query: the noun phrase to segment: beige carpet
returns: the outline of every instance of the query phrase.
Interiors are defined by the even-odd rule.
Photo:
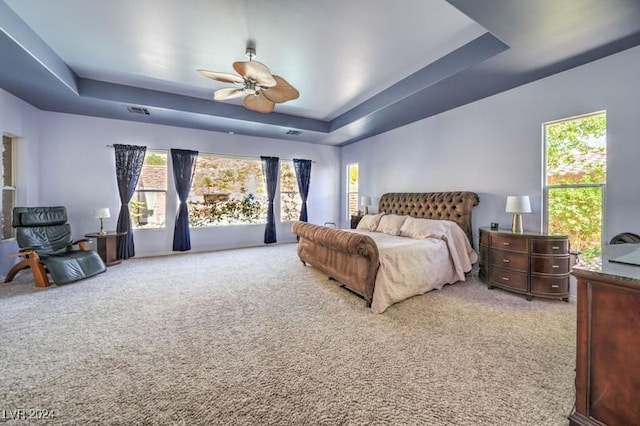
[[[61,287],[35,291],[25,272],[13,283],[0,285],[0,411],[5,417],[29,409],[54,410],[55,417],[39,424],[193,424],[455,425],[565,425],[572,406],[575,353],[575,305],[556,301],[535,300],[528,303],[523,297],[488,288],[474,279],[398,303],[381,315],[372,314],[358,298],[310,267],[302,267],[291,245],[130,260],[93,279]]]

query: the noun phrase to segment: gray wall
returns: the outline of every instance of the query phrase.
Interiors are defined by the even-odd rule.
[[[527,194],[531,197],[533,214],[524,215],[524,229],[531,231],[542,231],[541,207],[543,178],[543,147],[542,124],[550,121],[603,110],[607,110],[608,128],[607,141],[608,161],[605,209],[605,240],[620,232],[627,231],[640,233],[640,166],[640,50],[640,46],[590,64],[541,80],[344,147],[342,151],[342,183],[346,163],[357,161],[360,166],[360,193],[374,197],[375,206],[380,195],[386,192],[470,190],[480,194],[480,205],[474,209],[474,239],[478,236],[477,228],[495,222],[509,228],[511,216],[504,212],[507,195]],[[341,212],[345,211],[343,187]]]
[[[173,127],[56,113],[43,113],[40,128],[47,141],[41,145],[41,156],[57,166],[43,168],[40,174],[41,205],[66,205],[73,228],[78,235],[98,230],[98,222],[91,216],[94,207],[109,207],[113,217],[104,221],[106,229],[115,229],[120,204],[115,176],[114,150],[106,146],[116,143],[143,145],[150,149],[168,150],[172,148],[193,149],[201,152],[254,157],[265,155],[287,158],[304,158],[314,160],[308,204],[310,222],[320,223],[337,220],[338,200],[339,149],[334,147]],[[234,225],[191,229],[192,250],[207,250],[263,245],[264,225]],[[163,229],[146,229],[134,231],[137,256],[171,253],[174,223],[177,209],[177,196],[170,167],[167,200],[167,227]],[[296,241],[290,230],[290,223],[279,223],[277,227],[278,242]]]
[[[549,121],[606,109],[608,118],[608,174],[605,213],[605,239],[624,231],[640,232],[637,216],[640,206],[640,169],[637,165],[640,153],[640,46],[601,60],[447,112],[342,148],[292,142],[39,111],[0,89],[0,132],[21,138],[18,148],[18,205],[64,204],[69,208],[71,223],[78,237],[96,229],[98,223],[90,216],[93,207],[108,207],[117,213],[119,204],[114,174],[113,150],[105,146],[115,143],[139,144],[158,149],[181,147],[211,153],[248,156],[271,155],[287,158],[297,157],[315,159],[309,203],[311,222],[337,221],[346,228],[344,170],[348,162],[357,161],[360,165],[360,193],[372,196],[375,205],[381,193],[392,191],[429,191],[470,190],[480,193],[481,202],[474,212],[475,237],[479,227],[496,221],[508,227],[510,216],[503,211],[508,194],[527,194],[531,196],[533,213],[523,217],[526,230],[541,230],[542,164],[542,123]],[[192,239],[194,251],[262,244],[262,226],[231,226],[193,230]],[[169,219],[166,230],[136,230],[136,248],[139,255],[170,252],[173,222]],[[10,262],[4,254],[15,249],[15,243],[9,240],[0,246],[0,274],[4,275]],[[279,241],[293,240],[285,223],[278,228]],[[170,181],[168,199],[176,198]],[[115,217],[106,222],[110,229],[115,227]],[[168,217],[172,217],[170,203]]]
[[[38,203],[39,195],[38,172],[40,168],[39,145],[40,138],[39,121],[41,115],[40,111],[10,94],[0,89],[0,133],[18,139],[14,155],[17,163],[15,173],[17,200],[17,205],[34,205]],[[8,257],[17,251],[17,245],[14,239],[0,242],[0,278],[5,276],[12,264],[16,261],[14,257]]]
[[[0,89],[0,132],[19,138],[17,149],[18,172],[17,181],[18,205],[66,205],[75,239],[98,229],[99,223],[91,216],[95,207],[109,207],[113,216],[105,221],[106,229],[115,229],[120,204],[116,185],[114,151],[106,146],[116,143],[144,145],[151,149],[168,150],[172,148],[194,149],[200,152],[255,157],[262,155],[277,156],[281,158],[304,158],[314,160],[308,204],[310,223],[338,222],[340,148],[334,147],[181,128],[40,111]],[[191,229],[192,250],[208,250],[263,245],[264,225],[235,225]],[[167,227],[163,229],[134,230],[136,254],[140,256],[171,253],[174,223],[177,207],[177,199],[170,167],[167,198]],[[0,243],[0,277],[4,277],[15,259],[5,256],[18,250],[14,239]],[[278,242],[292,242],[296,239],[290,231],[290,223],[278,223],[277,228]]]

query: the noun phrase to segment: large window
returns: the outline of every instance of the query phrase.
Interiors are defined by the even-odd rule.
[[[358,163],[351,163],[347,165],[346,176],[347,174],[347,220],[349,220],[351,216],[357,215],[358,211],[358,190],[359,182]]]
[[[545,186],[546,208],[546,227],[548,232],[569,235],[572,249],[581,253],[580,259],[588,263],[595,260],[601,254],[604,193],[606,180],[606,112],[544,124],[545,144]]]
[[[281,222],[299,220],[302,206],[302,201],[299,192],[299,190],[293,162],[288,160],[281,160],[280,165],[280,198]]]
[[[15,230],[12,226],[12,211],[15,205],[16,199],[16,189],[14,179],[15,166],[14,155],[14,142],[12,138],[3,135],[2,144],[2,232],[2,239],[9,239],[15,237]]]
[[[135,229],[164,228],[166,224],[166,203],[167,181],[167,153],[147,150],[144,161],[141,174],[139,178],[135,192],[129,204],[129,208],[133,227]]]
[[[260,160],[224,157],[204,154],[199,154],[196,164],[196,168],[188,203],[190,225],[195,227],[202,226],[243,224],[266,223],[267,203],[266,189]]]

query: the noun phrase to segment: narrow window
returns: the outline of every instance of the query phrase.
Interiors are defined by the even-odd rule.
[[[602,112],[544,124],[545,150],[545,223],[547,232],[569,235],[572,250],[581,253],[580,259],[588,264],[600,255],[602,243],[603,205],[606,180],[606,113]]]
[[[3,184],[2,191],[2,238],[5,239],[15,238],[15,230],[12,226],[12,212],[16,202],[16,189],[14,179],[15,168],[14,153],[14,139],[3,135],[2,156],[2,180]]]
[[[348,163],[347,168],[347,220],[349,220],[351,216],[356,216],[358,213],[358,190],[359,182],[358,163]]]
[[[130,202],[129,207],[133,229],[165,228],[166,224],[167,164],[167,153],[163,152],[147,150],[143,164],[142,171],[138,181],[136,189]]]
[[[191,190],[188,201],[190,225],[194,227],[225,225],[266,223],[267,205],[266,188],[259,159],[248,159],[217,156],[200,153],[198,157]]]
[[[295,171],[293,161],[285,160],[281,160],[280,165],[280,198],[281,220],[282,222],[299,220],[302,205],[302,201],[300,195]]]

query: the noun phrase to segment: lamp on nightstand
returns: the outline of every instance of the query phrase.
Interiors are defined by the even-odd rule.
[[[100,220],[100,229],[99,234],[103,235],[107,233],[104,229],[104,226],[103,222],[105,218],[110,218],[110,213],[109,208],[96,208],[95,207],[93,217]]]
[[[522,220],[521,213],[531,213],[530,201],[529,196],[524,195],[524,196],[507,196],[506,213],[513,213],[512,228],[512,233],[523,233]]]
[[[367,196],[363,196],[361,197],[361,201],[360,203],[362,207],[363,205],[363,214],[368,214],[368,208],[371,204],[371,197]]]

